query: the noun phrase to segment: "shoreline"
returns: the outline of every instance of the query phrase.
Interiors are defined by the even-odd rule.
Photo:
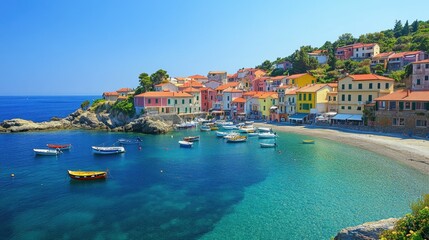
[[[268,127],[280,132],[287,132],[327,139],[330,140],[343,143],[383,155],[415,169],[429,176],[429,141],[423,139],[409,138],[401,138],[398,134],[398,136],[391,135],[391,136],[365,132],[348,132],[335,129],[313,128],[302,125],[295,126],[287,125],[279,125],[264,123],[254,123],[255,126]]]

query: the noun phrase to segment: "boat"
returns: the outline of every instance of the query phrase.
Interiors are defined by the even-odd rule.
[[[239,132],[244,133],[248,133],[255,132],[256,129],[251,125],[247,125],[239,128]]]
[[[183,140],[189,142],[199,141],[199,136],[186,136],[188,137],[184,137]]]
[[[69,175],[71,179],[82,180],[90,180],[105,179],[107,176],[107,171],[85,171],[77,170],[79,171],[68,170],[68,175]]]
[[[234,136],[236,137],[229,138],[228,137],[227,142],[234,143],[243,142],[247,141],[247,137],[245,136]]]
[[[302,143],[305,144],[313,144],[316,142],[313,140],[303,140]]]
[[[223,137],[229,134],[230,133],[226,132],[216,131],[216,136],[219,137]]]
[[[124,153],[125,152],[125,148],[121,146],[119,147],[102,147],[92,146],[93,152],[95,154],[103,154],[101,155],[115,154]]]
[[[248,135],[248,137],[255,137],[259,135],[259,133],[255,132],[250,132],[246,135]]]
[[[207,125],[203,125],[200,127],[200,131],[211,131],[211,127]]]
[[[47,144],[47,147],[53,149],[65,150],[69,150],[72,146],[71,144]]]
[[[219,130],[219,127],[218,127],[214,125],[212,125],[211,127],[210,125],[210,130],[213,131]]]
[[[275,143],[260,143],[261,148],[273,148],[277,146],[277,144]]]
[[[272,132],[272,128],[264,127],[258,127],[258,131],[262,133],[263,132]]]
[[[238,127],[234,125],[222,125],[222,128],[226,130],[234,130],[238,129]]]
[[[232,132],[223,137],[225,139],[229,139],[234,137],[241,136],[238,132]]]
[[[187,148],[191,148],[193,144],[193,142],[183,141],[178,141],[178,142],[180,146],[180,147]]]
[[[277,134],[275,133],[271,133],[265,132],[263,133],[259,133],[258,135],[259,139],[267,139],[276,138],[277,136]]]
[[[33,151],[34,151],[36,155],[55,156],[61,153],[60,149],[33,149]]]
[[[178,124],[175,125],[176,127],[180,129],[184,129],[196,127],[197,123],[197,122],[192,121],[190,122],[185,122]]]
[[[245,121],[245,125],[252,125],[254,122],[255,121]]]
[[[138,137],[135,139],[128,139],[122,138],[118,139],[118,143],[123,145],[127,145],[138,144],[143,141],[140,139],[142,138]]]

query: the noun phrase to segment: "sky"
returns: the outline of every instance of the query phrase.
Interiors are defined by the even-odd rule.
[[[426,9],[429,9],[429,0],[416,0],[411,3],[397,0],[375,1],[364,0],[354,1],[339,1],[333,0],[315,1],[305,0],[295,1],[273,0],[256,1],[228,0],[167,0],[161,1],[151,0],[122,1],[112,0],[78,0],[68,1],[46,0],[1,0],[0,5],[0,96],[63,95],[100,95],[104,92],[117,90],[123,87],[137,88],[139,74],[145,72],[150,75],[160,69],[166,70],[171,77],[184,77],[196,74],[205,75],[210,71],[223,70],[231,74],[244,67],[254,67],[265,61],[288,56],[301,46],[308,45],[319,47],[327,41],[334,42],[342,33],[351,33],[356,38],[362,34],[392,29],[396,20],[406,21],[429,20]]]

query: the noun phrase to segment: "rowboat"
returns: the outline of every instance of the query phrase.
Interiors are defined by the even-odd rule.
[[[226,130],[234,130],[238,129],[238,127],[234,125],[223,125],[222,128]]]
[[[245,136],[234,136],[236,137],[229,138],[228,137],[227,142],[232,143],[244,142],[247,141],[247,137]]]
[[[277,134],[275,133],[271,133],[265,132],[263,133],[259,133],[258,137],[261,139],[265,139],[276,138],[277,136]]]
[[[211,131],[211,130],[210,126],[206,125],[202,125],[200,128],[200,131]]]
[[[254,127],[250,125],[247,125],[239,128],[239,132],[244,133],[248,133],[255,132],[256,128],[254,128]]]
[[[199,136],[186,136],[188,137],[184,137],[183,140],[189,142],[199,141]]]
[[[263,132],[272,132],[272,129],[267,127],[258,127],[258,131],[262,133]]]
[[[70,178],[78,180],[90,180],[105,179],[107,176],[107,172],[105,171],[76,171],[68,170],[68,174],[70,177]]]
[[[100,147],[92,146],[93,152],[95,154],[103,154],[101,155],[116,154],[123,153],[125,152],[125,148],[123,147]]]
[[[193,144],[193,142],[183,141],[178,141],[178,142],[180,146],[180,147],[187,148],[191,148]]]
[[[62,152],[58,149],[33,149],[33,151],[34,151],[36,155],[41,155],[52,156],[60,154]]]
[[[118,143],[123,145],[127,145],[138,144],[143,141],[140,139],[142,138],[137,137],[136,139],[128,139],[122,138],[118,139]]]
[[[71,144],[47,144],[47,147],[53,149],[65,150],[69,150],[72,146]]]
[[[259,135],[259,133],[254,132],[250,132],[246,135],[248,135],[248,137],[254,137]]]
[[[261,148],[273,148],[277,146],[277,144],[275,143],[260,143]]]
[[[223,137],[229,134],[230,133],[226,132],[216,131],[216,136],[219,137]]]
[[[305,144],[313,144],[316,142],[313,140],[303,140],[302,143]]]
[[[232,132],[223,137],[224,139],[228,139],[239,136],[241,135],[237,132]]]

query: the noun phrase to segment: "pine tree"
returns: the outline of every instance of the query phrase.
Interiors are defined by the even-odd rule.
[[[404,36],[405,36],[409,35],[410,31],[410,26],[409,28],[408,20],[407,20],[403,27],[402,32],[401,30],[401,35]]]
[[[393,28],[394,34],[394,36],[397,38],[401,36],[402,35],[402,31],[403,27],[401,21],[402,20],[396,20],[395,23],[394,30]]]
[[[411,25],[411,29],[410,30],[413,34],[413,32],[417,32],[418,28],[419,28],[419,24],[418,20],[415,20]]]

